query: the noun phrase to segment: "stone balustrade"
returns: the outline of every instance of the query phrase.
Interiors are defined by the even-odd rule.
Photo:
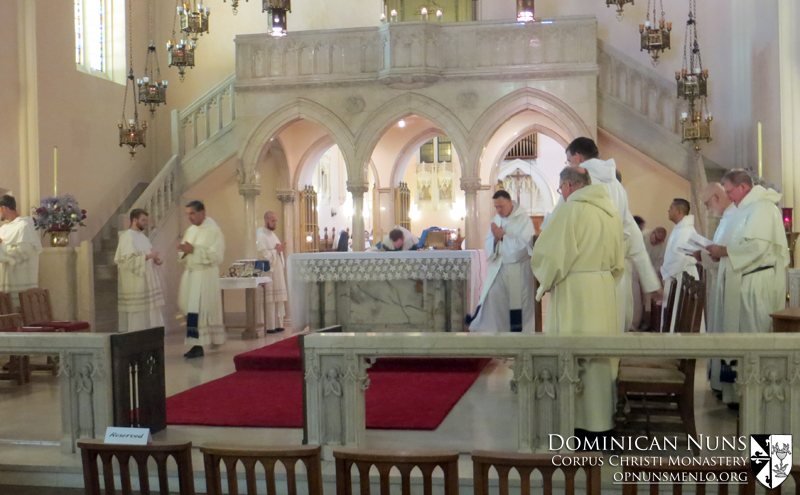
[[[375,27],[293,32],[283,39],[272,38],[268,33],[241,35],[236,36],[236,85],[238,89],[270,85],[323,84],[378,80],[391,85],[428,85],[442,78],[489,77],[524,75],[528,77],[562,75],[569,73],[595,72],[596,68],[596,18],[587,16],[575,16],[524,24],[507,21],[487,21],[456,23],[418,22],[390,23]]]
[[[149,222],[146,233],[152,241],[173,210],[179,203],[182,191],[181,184],[181,169],[178,165],[179,161],[177,156],[173,156],[140,196],[125,216],[125,222],[129,218],[130,212],[134,209],[141,208],[146,210],[149,215]]]
[[[796,336],[775,334],[709,334],[691,335],[669,334],[629,334],[614,336],[565,336],[533,334],[378,334],[314,334],[304,337],[304,350],[307,440],[311,444],[322,444],[326,455],[339,444],[329,439],[342,439],[346,447],[366,447],[365,391],[369,386],[368,359],[382,356],[409,357],[495,357],[514,358],[514,384],[518,399],[518,451],[523,452],[546,452],[549,433],[572,436],[574,428],[574,396],[580,389],[582,371],[580,359],[600,356],[617,357],[655,356],[681,358],[722,358],[739,360],[736,388],[742,396],[740,404],[740,435],[760,433],[800,434],[800,349]],[[323,382],[333,369],[343,370],[334,378],[340,382],[343,392],[340,397],[324,395]],[[552,384],[556,392],[555,398],[536,398],[535,386],[545,382]],[[343,421],[326,423],[325,416],[340,411]],[[341,424],[342,431],[326,432],[328,424]],[[549,430],[540,417],[549,417],[553,428]],[[800,447],[794,446],[794,455],[800,455]]]
[[[202,144],[210,144],[233,126],[236,119],[235,90],[235,74],[232,74],[225,79],[196,101],[178,114],[178,122],[177,137],[175,134],[177,129],[173,129],[173,139],[178,138],[178,149],[177,154],[182,157],[191,157],[193,151],[197,150]]]
[[[110,335],[91,333],[28,333],[0,332],[0,348],[4,354],[19,355],[59,355],[60,372],[58,377],[60,392],[62,427],[61,449],[63,453],[76,453],[75,441],[82,438],[103,438],[107,427],[113,425],[112,397],[112,371]]]

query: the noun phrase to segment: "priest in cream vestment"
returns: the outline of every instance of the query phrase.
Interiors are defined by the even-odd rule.
[[[535,229],[530,217],[517,203],[512,201],[508,192],[500,190],[492,196],[497,214],[494,218],[486,237],[485,248],[489,265],[478,307],[470,323],[470,331],[491,333],[498,332],[534,332],[533,275],[530,268],[530,256]]]
[[[790,260],[781,214],[776,204],[782,196],[773,190],[758,186],[753,187],[752,178],[744,170],[731,170],[723,177],[722,184],[727,195],[737,207],[733,231],[726,247],[714,244],[708,247],[709,254],[720,261],[718,283],[722,292],[723,326],[726,332],[751,333],[763,333],[771,331],[772,325],[770,314],[784,308],[786,304],[786,271]]]
[[[13,306],[17,307],[19,303],[18,293],[29,289],[38,287],[38,276],[39,258],[42,248],[40,238],[35,231],[33,220],[29,217],[21,217],[16,210],[16,199],[9,195],[3,195],[0,199],[0,220],[9,222],[0,226],[0,292],[11,293]]]
[[[281,243],[275,231],[277,224],[277,215],[271,211],[264,214],[265,227],[258,228],[256,233],[257,247],[260,258],[269,261],[270,271],[265,274],[272,279],[272,283],[266,284],[265,291],[266,304],[265,325],[267,333],[284,332],[284,321],[288,296],[285,274],[285,260],[284,255],[285,245]]]
[[[591,185],[590,175],[583,168],[567,167],[561,172],[560,189],[566,201],[555,208],[546,227],[539,236],[531,259],[533,272],[540,284],[535,298],[540,301],[546,291],[550,291],[550,299],[545,320],[545,333],[567,335],[614,335],[619,333],[621,316],[618,310],[621,296],[616,289],[625,269],[625,250],[622,221],[605,187],[601,185]],[[583,361],[583,391],[576,397],[575,428],[596,433],[612,430],[614,409],[612,361],[607,358],[592,358]]]
[[[118,267],[118,292],[119,332],[125,332],[160,327],[164,326],[162,311],[164,301],[161,284],[155,267],[162,264],[159,253],[152,250],[152,246],[148,238],[143,232],[148,223],[148,213],[141,209],[134,209],[130,215],[131,227],[120,234],[118,246],[114,260]]]
[[[179,290],[179,306],[187,318],[187,335],[184,343],[193,347],[184,355],[187,359],[204,356],[203,345],[222,345],[225,341],[225,330],[223,321],[222,298],[219,282],[219,266],[224,259],[225,242],[222,232],[214,220],[206,216],[203,202],[193,201],[186,206],[186,213],[192,225],[188,228],[178,249],[180,251],[179,260],[185,267]]]

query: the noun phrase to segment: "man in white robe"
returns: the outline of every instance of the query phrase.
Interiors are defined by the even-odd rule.
[[[114,261],[118,267],[118,294],[119,332],[135,331],[164,326],[162,311],[164,301],[161,283],[155,268],[163,263],[157,251],[153,251],[149,238],[142,232],[147,228],[149,217],[144,209],[134,209],[130,215],[130,228],[119,235],[119,242]]]
[[[675,198],[671,204],[668,213],[668,217],[675,225],[668,239],[663,262],[661,269],[661,274],[664,281],[664,292],[668,295],[672,284],[676,284],[675,300],[669,329],[663,327],[662,332],[673,332],[674,328],[683,272],[687,273],[695,279],[699,278],[695,258],[683,249],[690,246],[689,241],[692,237],[697,235],[694,225],[694,215],[690,215],[690,205],[687,200],[680,198]],[[662,322],[664,319],[665,306],[662,310]]]
[[[712,243],[716,245],[727,246],[735,226],[736,207],[726,195],[721,183],[709,183],[700,197],[706,208],[720,220],[715,232]],[[699,250],[699,256],[708,282],[707,299],[707,333],[721,333],[725,331],[723,324],[724,317],[721,292],[718,284],[719,262],[712,259],[707,250]],[[715,358],[709,361],[709,376],[712,390],[721,392],[723,387],[720,381],[721,359]]]
[[[579,137],[572,141],[565,151],[568,165],[586,169],[591,177],[592,184],[605,186],[613,204],[614,204],[623,222],[623,234],[626,246],[626,258],[637,270],[642,290],[646,293],[654,295],[661,292],[661,284],[653,268],[645,249],[642,235],[629,209],[627,193],[617,177],[616,163],[613,159],[607,160],[599,160],[599,150],[592,139],[584,137]],[[620,331],[624,332],[631,326],[633,319],[633,308],[634,304],[630,271],[626,270],[617,288],[623,296],[619,306],[620,316]]]
[[[514,202],[506,191],[500,190],[493,195],[494,206],[497,213],[486,236],[485,249],[489,266],[476,314],[470,318],[470,331],[491,333],[500,332],[534,332],[534,307],[533,275],[530,265],[530,258],[535,230],[532,220],[518,204]]]
[[[222,345],[225,341],[225,330],[223,321],[222,298],[219,282],[219,266],[224,259],[225,242],[222,232],[214,220],[206,216],[203,202],[193,201],[186,206],[186,212],[191,225],[187,230],[179,247],[179,262],[186,266],[181,281],[179,292],[179,306],[187,318],[187,335],[184,343],[193,347],[183,356],[189,358],[203,357],[204,353],[202,345]]]
[[[789,263],[789,255],[785,232],[780,211],[776,206],[781,197],[779,193],[761,186],[753,186],[752,179],[745,170],[731,170],[723,177],[722,184],[727,195],[738,208],[734,218],[734,227],[727,245],[711,244],[707,249],[712,258],[720,261],[718,282],[722,295],[723,315],[723,327],[727,332],[750,333],[763,333],[771,331],[772,325],[770,314],[784,308],[786,304],[786,270]]]
[[[380,250],[385,251],[406,251],[415,250],[418,248],[419,238],[403,227],[397,225],[382,239]]]
[[[256,234],[257,248],[260,258],[269,261],[270,269],[265,275],[272,279],[271,283],[266,284],[265,291],[266,304],[265,325],[267,333],[283,332],[288,296],[285,274],[285,261],[284,252],[287,246],[281,243],[275,231],[277,224],[277,214],[269,210],[264,216],[265,226],[258,229]]]
[[[547,226],[538,237],[531,260],[533,272],[540,283],[535,299],[541,300],[545,291],[550,291],[550,299],[545,320],[545,333],[567,335],[614,335],[619,333],[621,315],[617,309],[620,302],[620,294],[616,289],[625,269],[625,250],[622,221],[605,187],[591,184],[591,178],[584,168],[567,167],[560,174],[560,190],[565,201],[556,207]],[[575,407],[576,436],[609,435],[613,427],[614,402],[612,360],[608,358],[584,359],[583,390],[576,396]]]
[[[3,195],[0,199],[0,221],[8,222],[0,226],[0,291],[11,294],[13,307],[19,307],[18,293],[29,289],[38,287],[38,276],[39,258],[42,248],[40,238],[35,231],[33,220],[29,217],[20,216],[17,210],[15,198],[9,195]]]

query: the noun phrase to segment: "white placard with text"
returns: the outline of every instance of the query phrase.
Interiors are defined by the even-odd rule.
[[[109,444],[132,445],[146,445],[151,443],[150,429],[146,428],[107,427],[104,443]]]

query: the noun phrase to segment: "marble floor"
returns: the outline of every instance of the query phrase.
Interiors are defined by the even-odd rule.
[[[40,373],[35,374],[30,384],[20,387],[6,381],[0,382],[0,454],[0,493],[16,493],[1,485],[36,485],[70,487],[82,487],[79,455],[62,454],[58,445],[61,427],[57,378]],[[489,365],[436,431],[367,430],[367,447],[397,449],[452,448],[464,453],[477,449],[515,451],[516,447],[517,412],[515,395],[511,393],[508,384],[512,374],[508,363],[497,360]],[[165,351],[168,396],[234,372],[233,356],[277,341],[289,335],[271,335],[258,340],[244,341],[230,333],[228,342],[218,350],[208,351],[203,359],[186,360],[181,356],[186,349],[180,336],[168,336]],[[219,427],[171,426],[153,437],[158,440],[190,440],[196,445],[207,443],[221,443],[237,445],[275,445],[300,444],[302,437],[301,429],[263,429]],[[734,435],[736,431],[736,413],[714,399],[705,376],[705,362],[698,362],[696,384],[696,416],[698,433],[709,435]],[[195,469],[202,469],[202,457],[195,451]],[[464,473],[471,473],[471,467],[465,466]],[[31,484],[32,475],[37,481]]]

